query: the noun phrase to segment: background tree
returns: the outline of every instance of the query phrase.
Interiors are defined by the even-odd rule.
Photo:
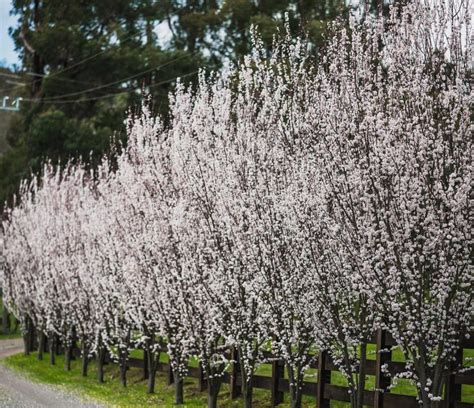
[[[9,95],[21,95],[24,99],[21,113],[9,126],[8,139],[11,150],[0,159],[0,203],[10,198],[19,186],[20,180],[32,170],[38,172],[46,156],[55,163],[79,157],[96,167],[103,152],[107,151],[113,134],[116,141],[125,139],[124,119],[127,108],[139,106],[143,88],[153,96],[153,112],[166,116],[168,109],[168,94],[176,77],[181,76],[186,81],[195,79],[198,67],[216,68],[241,59],[250,49],[250,26],[258,26],[267,49],[271,49],[272,38],[283,25],[286,12],[294,32],[305,32],[316,46],[321,45],[329,22],[338,15],[347,15],[348,9],[342,0],[280,1],[275,0],[253,3],[246,0],[206,1],[187,0],[183,2],[160,0],[107,1],[91,0],[81,2],[50,0],[14,0],[11,13],[17,17],[17,25],[10,30],[22,63],[21,74],[25,86],[6,85],[2,90]]]
[[[2,169],[2,188],[0,198],[2,202],[11,196],[21,178],[31,170],[37,171],[47,156],[55,163],[60,160],[64,163],[71,158],[82,157],[93,165],[97,165],[101,154],[106,150],[114,133],[116,140],[123,140],[125,134],[123,124],[126,110],[141,98],[141,90],[145,89],[154,96],[156,112],[167,112],[167,95],[176,76],[186,76],[206,62],[198,53],[193,54],[176,48],[163,49],[159,43],[155,31],[161,19],[159,10],[152,1],[88,1],[84,3],[32,0],[20,0],[13,2],[12,14],[18,17],[18,22],[11,32],[22,61],[23,79],[29,87],[8,86],[3,92],[11,93],[23,89],[22,114],[11,125],[8,138],[11,150],[0,162]]]

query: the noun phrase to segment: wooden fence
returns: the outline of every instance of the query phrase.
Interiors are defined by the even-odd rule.
[[[376,346],[375,360],[367,360],[366,374],[375,376],[375,389],[382,389],[386,392],[364,391],[364,404],[376,408],[420,408],[416,397],[391,393],[385,389],[390,383],[390,377],[383,374],[382,367],[387,364],[389,373],[393,375],[405,371],[405,363],[392,361],[391,352],[379,352],[389,349],[396,344],[389,334],[379,331],[374,337],[373,342]],[[339,371],[326,352],[321,352],[311,367],[318,370],[317,382],[303,382],[303,395],[316,397],[316,408],[329,408],[331,400],[349,402],[350,400],[347,387],[331,384],[331,371]],[[253,388],[270,390],[272,406],[276,406],[284,401],[284,394],[289,392],[289,382],[284,377],[284,366],[283,361],[272,361],[272,376],[255,375],[253,382]],[[469,372],[451,375],[447,378],[444,400],[440,403],[440,407],[453,408],[474,408],[474,403],[461,402],[461,385],[474,385],[474,370]],[[241,391],[241,384],[240,373],[236,365],[232,366],[230,371],[223,376],[223,382],[229,384],[231,398],[239,398]],[[202,368],[189,367],[188,377],[197,378],[200,391],[204,391],[207,385]],[[462,342],[455,364],[463,365],[463,349],[474,349],[474,336]],[[128,362],[129,367],[137,367],[146,370],[145,360],[131,357]],[[169,364],[159,362],[158,371],[167,372],[169,384],[173,382],[172,372]],[[272,357],[269,352],[268,357]]]

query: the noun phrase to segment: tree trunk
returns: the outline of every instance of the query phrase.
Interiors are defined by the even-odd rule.
[[[148,372],[147,393],[151,394],[155,392],[155,381],[156,377],[157,365],[156,358],[150,347],[148,345],[146,353],[148,370]]]
[[[221,382],[221,378],[214,377],[209,379],[209,375],[207,379],[208,391],[208,408],[217,408],[217,403],[218,395],[220,390]]]
[[[301,391],[298,386],[294,385],[295,386],[290,386],[290,407],[293,408],[301,408],[302,402],[302,398]]]
[[[97,363],[98,371],[97,376],[98,374],[98,380],[100,383],[104,383],[104,367],[105,353],[105,349],[104,347],[100,347],[98,348],[97,357]]]
[[[24,355],[27,356],[29,355],[31,350],[30,350],[29,331],[29,319],[26,319],[25,322],[25,328],[23,335],[24,351]]]
[[[81,375],[84,377],[86,377],[88,373],[89,355],[89,350],[84,341],[83,340],[82,347],[82,360]]]
[[[61,345],[60,338],[58,335],[54,335],[55,352],[57,355],[61,355],[63,352]]]
[[[360,345],[360,363],[358,377],[357,393],[356,404],[356,408],[363,408],[363,404],[365,388],[366,376],[367,352],[367,345],[365,342]]]
[[[26,333],[23,337],[24,349],[24,355],[27,356],[30,354],[29,345],[28,336]]]
[[[68,344],[70,345],[65,345],[65,364],[64,366],[65,370],[70,371],[71,369],[72,350],[72,344]]]
[[[436,408],[436,404],[433,404],[434,401],[431,401],[429,395],[431,392],[429,387],[427,387],[427,380],[429,377],[429,373],[427,373],[427,368],[424,356],[424,348],[420,346],[420,358],[417,360],[415,360],[415,367],[418,374],[418,379],[420,386],[418,391],[421,397],[422,403],[423,408]],[[426,387],[429,390],[425,390]]]
[[[30,352],[34,349],[34,329],[32,320],[28,317],[25,322],[25,332],[23,336],[24,346],[24,354],[29,356]]]
[[[45,343],[45,335],[43,331],[41,331],[39,335],[38,354],[37,356],[38,360],[43,360],[43,356]]]
[[[50,363],[51,365],[55,365],[56,361],[56,353],[55,355],[56,349],[55,345],[56,341],[55,336],[52,332],[51,335],[49,337],[49,353]]]
[[[253,392],[253,373],[252,371],[249,377],[247,372],[245,368],[245,364],[242,360],[239,365],[240,367],[240,372],[241,376],[242,384],[241,388],[244,401],[244,408],[252,408]],[[239,358],[242,354],[242,352],[239,352]]]
[[[302,373],[299,367],[295,370],[292,366],[288,364],[287,367],[289,380],[291,384],[290,385],[290,408],[301,408],[302,402],[302,396],[301,392],[302,384]]]
[[[127,364],[129,352],[130,338],[131,333],[129,329],[126,335],[123,339],[123,343],[119,345],[119,353],[120,375],[120,381],[123,387],[127,387],[127,379],[126,374],[128,369]]]
[[[154,369],[150,369],[150,370],[147,382],[147,393],[152,394],[155,392],[155,388],[156,370]]]
[[[35,348],[35,327],[32,320],[30,318],[29,321],[28,338],[29,346],[28,344],[29,350],[29,351],[33,351]]]
[[[128,348],[124,351],[121,350],[119,354],[120,374],[120,381],[123,387],[127,387],[127,378],[126,374],[127,370]]]
[[[252,407],[253,393],[253,374],[252,377],[245,382],[242,383],[242,392],[244,400],[244,407],[246,408],[250,408]]]
[[[8,334],[9,328],[9,314],[5,304],[3,304],[2,319],[2,333],[4,334]]]
[[[174,380],[175,388],[175,403],[176,405],[180,405],[184,403],[184,382],[182,377],[177,375],[177,373],[174,373],[174,377],[175,381]]]
[[[149,363],[148,354],[146,350],[146,348],[143,353],[143,359],[144,363],[143,370],[143,380],[147,380],[149,376]]]

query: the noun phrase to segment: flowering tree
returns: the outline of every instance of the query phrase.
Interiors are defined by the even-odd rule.
[[[126,227],[127,242],[122,255],[127,259],[125,279],[132,292],[125,312],[143,334],[143,340],[148,361],[149,373],[148,392],[154,392],[154,380],[162,347],[161,336],[166,339],[176,387],[176,403],[183,403],[183,378],[187,370],[187,358],[182,316],[179,306],[188,292],[186,284],[181,277],[179,238],[179,220],[176,219],[178,202],[178,189],[173,183],[172,171],[169,158],[169,144],[160,122],[152,118],[147,107],[143,107],[143,115],[129,122],[129,138],[127,147],[118,160],[118,170],[115,174],[115,181],[121,185],[121,216]],[[124,206],[128,210],[128,214],[123,213]]]
[[[337,242],[331,254],[352,267],[351,284],[364,299],[370,315],[375,313],[396,339],[407,357],[407,376],[415,379],[423,406],[434,406],[441,397],[443,382],[459,344],[460,336],[469,329],[472,312],[472,275],[469,196],[472,192],[472,141],[469,106],[472,96],[469,80],[472,56],[469,3],[452,1],[439,4],[417,1],[391,16],[388,21],[360,27],[353,26],[350,34],[343,29],[332,43],[325,68],[320,71],[321,102],[318,109],[317,145],[318,166],[321,176],[318,180],[324,205],[329,242]]]
[[[208,406],[214,407],[227,366],[238,363],[246,407],[252,406],[252,379],[267,346],[287,365],[292,407],[300,407],[304,376],[318,351],[327,350],[347,379],[353,408],[364,406],[367,347],[375,329],[388,329],[408,360],[403,375],[415,381],[423,407],[435,406],[441,397],[445,375],[456,369],[452,363],[462,335],[469,331],[473,312],[472,285],[472,139],[470,131],[472,36],[468,1],[448,0],[440,4],[418,0],[404,7],[395,7],[385,19],[351,20],[349,27],[336,25],[322,57],[314,63],[305,42],[287,37],[276,43],[270,56],[254,38],[254,51],[241,65],[221,74],[202,75],[196,90],[179,85],[172,97],[170,126],[166,128],[144,108],[142,116],[129,120],[129,143],[112,157],[106,157],[96,173],[88,173],[79,165],[70,165],[61,171],[46,165],[40,178],[22,186],[17,206],[7,212],[2,227],[2,283],[9,306],[23,322],[30,321],[49,337],[51,347],[57,335],[68,348],[78,337],[83,345],[84,371],[93,352],[99,356],[99,379],[103,380],[102,362],[106,350],[120,360],[122,382],[125,386],[129,349],[139,344],[145,348],[150,371],[148,391],[152,393],[160,354],[165,341],[176,383],[176,403],[183,402],[183,381],[190,355],[198,357],[208,383]]]

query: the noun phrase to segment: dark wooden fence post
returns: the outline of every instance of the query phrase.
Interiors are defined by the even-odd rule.
[[[317,400],[316,404],[317,408],[330,408],[330,400],[325,398],[324,397],[325,385],[330,384],[331,380],[331,371],[327,369],[327,362],[328,356],[327,351],[323,351],[319,353],[318,360],[317,395]]]
[[[376,352],[375,375],[375,385],[374,404],[374,408],[383,408],[384,402],[384,393],[390,392],[388,388],[391,382],[389,376],[385,375],[382,370],[383,365],[391,361],[392,355],[392,351],[387,349],[387,332],[379,329],[376,334]]]
[[[275,359],[272,363],[272,376],[271,401],[273,408],[284,401],[284,392],[279,391],[279,386],[280,378],[284,378],[284,362],[278,359]]]
[[[445,401],[444,406],[447,408],[454,408],[457,401],[461,401],[461,384],[456,384],[454,371],[461,367],[463,363],[463,349],[460,347],[456,354],[456,361],[452,362],[450,367],[451,373],[447,376],[446,380],[445,391]]]
[[[234,399],[238,398],[241,394],[242,387],[238,385],[238,381],[240,374],[240,366],[238,352],[236,348],[233,348],[231,352],[231,359],[233,360],[231,373],[229,377],[230,385],[229,383],[230,393],[230,399]]]

